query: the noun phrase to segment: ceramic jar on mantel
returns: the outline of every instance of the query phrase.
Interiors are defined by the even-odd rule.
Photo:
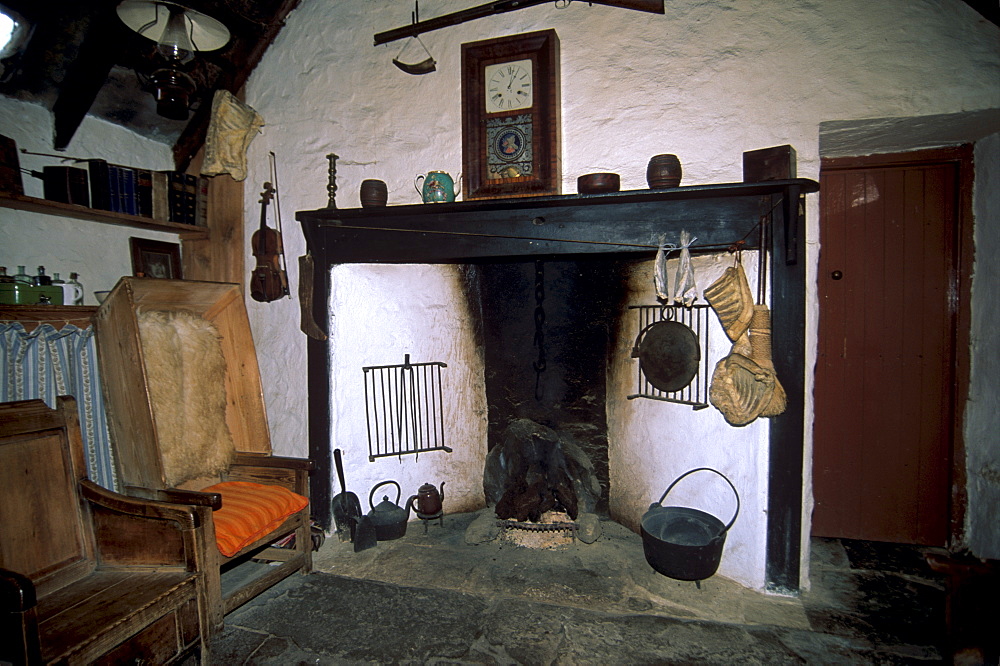
[[[387,203],[387,184],[383,181],[375,179],[368,179],[362,181],[360,188],[360,202],[363,208],[384,207]]]
[[[652,157],[649,161],[646,174],[648,184],[650,189],[674,188],[680,185],[682,174],[681,164],[677,156],[672,154],[660,154]]]

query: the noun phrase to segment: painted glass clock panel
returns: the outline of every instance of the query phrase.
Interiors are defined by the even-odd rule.
[[[486,118],[487,179],[512,178],[532,175],[534,155],[532,146],[533,134],[533,119],[529,113],[510,116],[490,118]]]
[[[486,112],[491,113],[504,112],[530,108],[534,102],[534,88],[532,60],[528,59],[519,60],[489,65],[484,69]]]

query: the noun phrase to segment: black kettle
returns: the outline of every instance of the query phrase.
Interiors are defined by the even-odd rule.
[[[384,541],[398,539],[405,535],[410,510],[409,502],[405,509],[398,505],[401,495],[401,489],[398,483],[389,479],[379,483],[370,491],[369,502],[371,510],[366,516],[374,526],[377,541]],[[377,489],[388,484],[396,485],[397,491],[397,497],[395,503],[389,501],[388,495],[383,496],[383,501],[374,506],[374,497]]]

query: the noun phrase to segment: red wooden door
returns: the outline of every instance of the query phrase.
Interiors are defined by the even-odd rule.
[[[958,165],[953,161],[845,168],[843,160],[825,161],[821,176],[821,250],[818,275],[819,315],[819,346],[816,372],[813,476],[815,504],[813,535],[944,546],[950,534],[950,490],[954,425],[955,345],[958,249],[957,245]]]

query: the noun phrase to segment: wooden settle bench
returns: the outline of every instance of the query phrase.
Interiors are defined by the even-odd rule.
[[[0,663],[25,664],[155,663],[167,664],[200,655],[202,661],[208,661],[203,578],[196,545],[205,530],[196,511],[189,507],[127,497],[105,489],[88,480],[75,399],[62,396],[55,411],[39,400],[0,403]]]

